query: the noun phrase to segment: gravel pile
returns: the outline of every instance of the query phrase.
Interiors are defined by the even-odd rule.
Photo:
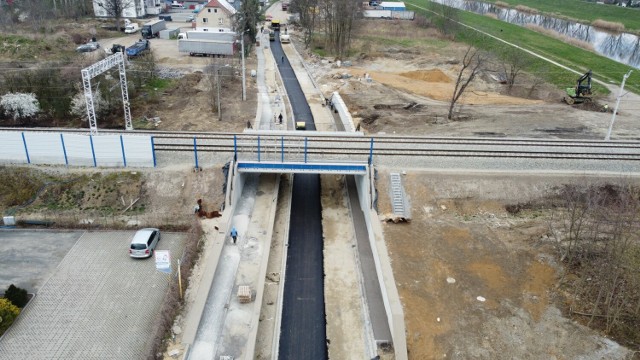
[[[158,67],[157,72],[158,77],[162,79],[175,79],[180,78],[184,76],[184,73],[180,70],[174,68],[164,67]]]

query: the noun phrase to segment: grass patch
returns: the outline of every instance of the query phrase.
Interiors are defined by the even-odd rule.
[[[54,39],[38,38],[32,38],[18,35],[6,34],[0,34],[0,53],[2,57],[11,57],[12,59],[25,60],[40,58],[49,59],[57,53],[60,52],[59,47],[65,48],[70,47],[68,41],[60,37]]]
[[[174,81],[171,79],[152,78],[147,84],[147,87],[150,87],[158,91],[166,89],[173,85]]]
[[[460,21],[482,31],[529,50],[579,72],[585,72],[589,69],[593,70],[594,77],[599,80],[619,84],[623,76],[631,67],[614,61],[586,50],[580,49],[560,41],[516,25],[493,19],[489,17],[468,12],[460,11],[459,15]],[[535,57],[535,62],[526,71],[536,76],[543,78],[550,83],[562,88],[575,86],[576,80],[579,76]],[[456,39],[495,53],[505,46],[502,42],[488,36],[484,36],[463,27]],[[432,13],[412,5],[428,8],[427,1],[421,0],[411,0],[407,3],[412,10],[430,16],[436,16]],[[636,78],[630,78],[626,85],[627,90],[640,94],[640,80]],[[610,91],[602,85],[594,84],[593,92],[597,94],[608,94]],[[523,52],[523,56],[529,56]]]
[[[33,198],[36,194],[39,188],[44,185],[44,181],[37,176],[33,176],[32,171],[28,169],[9,167],[0,167],[0,191],[0,208],[4,211],[8,208],[22,204]]]
[[[599,19],[604,21],[621,23],[629,31],[640,33],[640,9],[624,8],[616,6],[598,4],[581,0],[565,0],[561,1],[555,0],[486,0],[485,2],[493,3],[502,7],[506,5],[513,7],[520,5],[530,7],[538,10],[543,13],[557,17],[568,18],[584,23],[591,23]]]
[[[0,209],[4,210],[13,208],[10,212],[41,212],[45,213],[64,211],[70,212],[89,211],[103,215],[119,214],[137,198],[144,197],[144,181],[141,174],[124,171],[75,176],[51,176],[41,171],[18,168],[0,168],[0,183],[8,185],[0,187]],[[130,210],[135,213],[144,212],[145,205],[142,199]]]

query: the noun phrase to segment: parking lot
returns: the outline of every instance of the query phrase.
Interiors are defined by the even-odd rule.
[[[36,293],[46,280],[54,271],[60,262],[82,234],[82,231],[35,231],[13,230],[1,230],[0,235],[0,262],[2,270],[0,274],[0,292],[4,292],[8,286],[12,284],[26,290],[30,293]]]
[[[7,359],[140,359],[147,358],[154,321],[157,317],[171,275],[157,272],[154,259],[131,259],[127,253],[134,231],[112,231],[107,232],[87,232],[83,233],[33,299],[14,324],[0,340],[0,354]],[[157,249],[171,251],[173,271],[182,252],[184,239],[183,234],[163,233]]]

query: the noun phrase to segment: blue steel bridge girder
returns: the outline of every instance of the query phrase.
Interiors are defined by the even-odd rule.
[[[239,161],[237,167],[239,172],[254,173],[306,173],[321,174],[325,173],[355,175],[367,175],[368,165],[365,163],[313,163],[291,162],[261,162]]]

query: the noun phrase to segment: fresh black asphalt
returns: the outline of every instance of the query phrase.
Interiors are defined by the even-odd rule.
[[[328,358],[326,339],[326,325],[324,299],[323,243],[321,217],[320,186],[319,174],[295,174],[293,185],[287,257],[279,350],[279,360],[323,360]],[[276,41],[271,42],[271,49],[278,65],[293,110],[295,121],[305,121],[307,130],[315,130],[312,114],[301,88],[279,41],[279,33],[275,34]]]

